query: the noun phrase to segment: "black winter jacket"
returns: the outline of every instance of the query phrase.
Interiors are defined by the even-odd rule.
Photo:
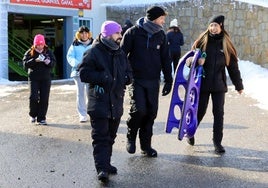
[[[89,98],[88,107],[88,115],[99,118],[110,118],[114,119],[121,118],[123,111],[123,106],[124,94],[126,86],[131,83],[132,79],[132,73],[131,68],[128,62],[127,57],[121,48],[115,51],[110,49],[102,43],[98,37],[93,43],[92,47],[85,52],[82,61],[82,63],[79,68],[80,76],[82,82],[89,83],[90,87],[89,86],[88,100]],[[96,86],[103,87],[104,93],[96,92]]]
[[[33,56],[30,54],[31,50],[32,49],[27,50],[24,55],[23,60],[23,64],[25,68],[28,68],[28,73],[30,80],[47,80],[51,79],[51,71],[53,67],[56,63],[56,60],[54,54],[46,47],[45,47],[43,52],[41,53],[40,53],[34,50]],[[47,65],[43,62],[37,62],[35,61],[38,57],[42,53],[45,57],[50,59],[50,63]]]
[[[162,30],[150,36],[141,26],[137,25],[132,27],[125,33],[121,42],[121,46],[127,55],[133,71],[133,75],[134,79],[136,78],[140,80],[160,80],[160,73],[162,69],[164,76],[166,82],[172,83],[171,64],[169,59],[169,55],[167,43],[167,39],[164,31]]]
[[[175,31],[171,31],[167,33],[167,39],[170,53],[171,52],[181,52],[181,46],[185,45],[184,44],[184,40],[183,35],[180,31],[176,32]]]
[[[238,66],[237,60],[233,57],[231,57],[230,61],[229,66],[226,66],[225,56],[223,52],[223,38],[222,36],[212,37],[214,36],[209,36],[209,38],[206,51],[207,55],[205,62],[203,66],[204,70],[204,76],[202,79],[201,87],[201,91],[218,92],[227,92],[226,74],[225,69],[226,68],[227,68],[230,78],[235,87],[236,90],[238,91],[243,89],[243,86],[240,72]]]

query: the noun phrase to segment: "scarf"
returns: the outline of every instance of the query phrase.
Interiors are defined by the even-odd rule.
[[[163,27],[157,24],[156,24],[148,19],[147,17],[143,17],[145,18],[140,18],[138,21],[140,26],[151,35],[152,35],[164,29],[163,28]]]
[[[90,40],[88,39],[85,41],[83,41],[79,39],[78,41],[80,41],[78,42],[85,46],[88,46],[90,42]]]
[[[164,29],[163,28],[163,27],[149,20],[145,17],[144,18],[140,18],[137,22],[140,27],[142,27],[146,32],[147,30],[147,48],[149,48],[150,39],[152,35]]]
[[[209,33],[209,37],[213,39],[218,40],[223,39],[224,33],[222,32],[218,34],[213,34]]]
[[[103,44],[112,50],[118,50],[119,49],[119,45],[113,40],[109,38],[106,38],[101,36],[100,39]]]

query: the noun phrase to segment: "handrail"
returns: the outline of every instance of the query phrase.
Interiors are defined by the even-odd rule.
[[[7,60],[9,61],[8,66],[9,64],[9,67],[21,76],[28,77],[28,76],[27,72],[22,68],[24,67],[22,67],[14,61],[11,59]]]
[[[23,40],[16,37],[13,37],[11,33],[8,34],[9,43],[14,45],[15,43],[18,47],[19,46],[24,49],[28,49],[32,44],[26,40]],[[31,38],[30,35],[29,38]]]
[[[8,36],[8,49],[9,55],[8,60],[8,64],[11,69],[21,76],[27,77],[28,75],[23,66],[21,61],[26,51],[31,45],[29,42],[25,41],[22,40],[16,37],[13,37],[11,33],[9,33]],[[18,60],[20,61],[17,61]]]
[[[16,46],[9,45],[9,49],[8,47],[9,55],[10,53],[13,57],[17,57],[16,58],[21,60],[23,58],[25,51],[25,50],[18,46],[14,47]]]

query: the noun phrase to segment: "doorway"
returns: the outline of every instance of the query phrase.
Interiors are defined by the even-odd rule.
[[[46,43],[52,51],[53,51],[57,61],[57,63],[52,72],[53,79],[59,79],[63,78],[63,47],[64,39],[63,27],[64,17],[53,16],[39,15],[24,14],[8,13],[8,29],[9,63],[9,80],[14,81],[27,80],[27,76],[24,75],[26,71],[23,67],[22,63],[22,59],[24,54],[32,45],[33,39],[35,35],[39,33],[45,35]]]

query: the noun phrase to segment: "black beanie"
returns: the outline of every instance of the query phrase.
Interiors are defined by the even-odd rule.
[[[85,26],[81,26],[78,30],[79,34],[80,33],[86,32],[89,33],[89,28]]]
[[[149,7],[151,8],[147,9],[146,13],[146,17],[151,21],[152,21],[160,17],[160,16],[164,16],[167,15],[167,12],[164,11],[164,9],[158,6],[152,6],[154,7]]]
[[[209,23],[210,24],[214,22],[218,23],[221,27],[223,30],[224,28],[224,18],[226,18],[222,15],[217,15],[219,16],[212,16],[214,17],[210,18]]]

